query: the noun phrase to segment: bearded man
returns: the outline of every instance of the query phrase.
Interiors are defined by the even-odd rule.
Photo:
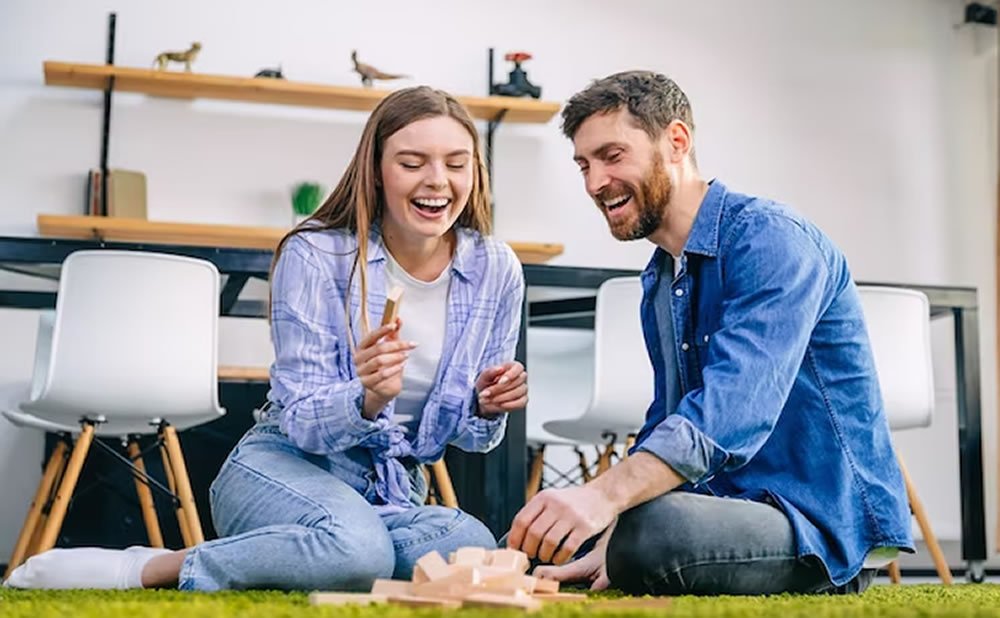
[[[584,581],[599,589],[610,585],[634,594],[687,594],[858,593],[869,587],[876,569],[913,548],[908,505],[901,472],[894,455],[859,297],[844,255],[819,228],[781,203],[732,191],[717,179],[702,179],[695,159],[693,110],[684,92],[667,76],[637,70],[602,78],[571,98],[563,112],[563,132],[572,142],[585,186],[615,238],[624,241],[646,239],[656,247],[641,277],[644,294],[638,311],[655,376],[655,396],[630,456],[584,486],[542,491],[514,519],[507,545],[553,565],[537,567],[535,574],[564,581]]]

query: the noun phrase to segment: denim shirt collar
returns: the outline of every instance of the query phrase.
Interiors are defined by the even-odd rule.
[[[714,179],[709,182],[709,187],[703,199],[694,221],[684,248],[684,252],[700,254],[709,257],[716,257],[718,253],[721,221],[727,190],[724,184]]]

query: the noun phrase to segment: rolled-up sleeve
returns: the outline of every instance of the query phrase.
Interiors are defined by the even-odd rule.
[[[723,294],[719,329],[711,334],[700,386],[682,397],[675,412],[666,416],[634,450],[649,452],[661,459],[692,484],[704,483],[720,471],[736,469],[746,464],[766,442],[776,424],[807,353],[812,332],[825,308],[825,291],[831,280],[830,269],[817,243],[795,222],[784,217],[756,214],[734,224],[730,234],[722,240],[719,257],[723,274]]]
[[[341,370],[341,354],[348,354],[344,301],[319,265],[307,240],[295,235],[285,245],[272,275],[271,332],[275,353],[271,384],[271,397],[282,409],[280,420],[281,429],[301,450],[319,454],[346,450],[380,429],[380,425],[362,417],[364,390],[359,378]]]

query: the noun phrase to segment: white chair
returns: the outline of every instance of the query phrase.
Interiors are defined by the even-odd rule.
[[[550,327],[529,327],[527,355],[529,399],[526,410],[526,442],[531,454],[526,500],[530,500],[542,487],[548,445],[573,447],[579,460],[579,472],[584,480],[589,479],[589,467],[578,442],[552,434],[543,427],[548,420],[564,419],[576,415],[588,405],[594,361],[594,332],[589,329]],[[576,478],[558,471],[561,477],[575,483]],[[555,469],[549,463],[550,471]]]
[[[607,280],[598,288],[594,318],[594,340],[592,358],[592,379],[588,402],[584,404],[582,412],[575,417],[544,421],[543,428],[556,436],[581,444],[605,444],[604,450],[599,458],[597,473],[601,474],[611,466],[616,444],[624,443],[628,449],[644,422],[646,411],[653,399],[654,377],[643,337],[639,312],[642,295],[641,283],[639,277],[621,277]],[[586,376],[578,376],[578,382]]]
[[[914,290],[875,286],[859,286],[858,290],[870,340],[886,415],[891,430],[895,431],[930,426],[932,418],[935,399],[930,334],[929,301],[923,293]],[[944,583],[952,584],[951,573],[905,465],[897,453],[911,510],[915,517],[939,575]],[[890,579],[898,583],[900,577],[898,563],[894,561],[889,566]]]
[[[100,250],[73,252],[63,263],[55,311],[41,314],[32,383],[19,386],[23,394],[16,408],[2,411],[13,424],[63,434],[49,460],[19,536],[5,578],[26,558],[54,547],[69,503],[91,444],[98,444],[132,467],[150,543],[161,548],[163,543],[149,484],[168,492],[175,502],[180,530],[186,547],[203,541],[203,535],[176,431],[214,420],[225,414],[218,401],[217,360],[219,297],[219,273],[213,264],[202,260],[154,253]],[[141,434],[157,434],[169,490],[145,474],[137,438]],[[93,437],[120,437],[127,443],[129,458],[121,455]]]

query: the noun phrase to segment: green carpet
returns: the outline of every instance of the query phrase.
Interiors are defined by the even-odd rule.
[[[338,616],[349,618],[428,618],[446,613],[439,610],[416,610],[389,606],[355,607],[310,607],[307,594],[269,592],[183,593],[176,591],[134,591],[120,592],[86,591],[47,592],[0,589],[0,615],[4,618],[60,618],[64,616],[78,616],[87,618],[173,618],[180,616],[223,618],[235,617]],[[1000,585],[982,584],[945,587],[933,585],[909,586],[874,586],[862,595],[842,597],[807,596],[676,598],[665,614],[680,617],[721,617],[782,616],[812,618],[851,616],[923,616],[1000,616]],[[664,615],[660,610],[624,610],[588,611],[583,604],[550,605],[532,616],[547,617],[591,616]],[[500,614],[514,616],[519,612],[468,609],[446,612],[466,618],[476,618]]]

